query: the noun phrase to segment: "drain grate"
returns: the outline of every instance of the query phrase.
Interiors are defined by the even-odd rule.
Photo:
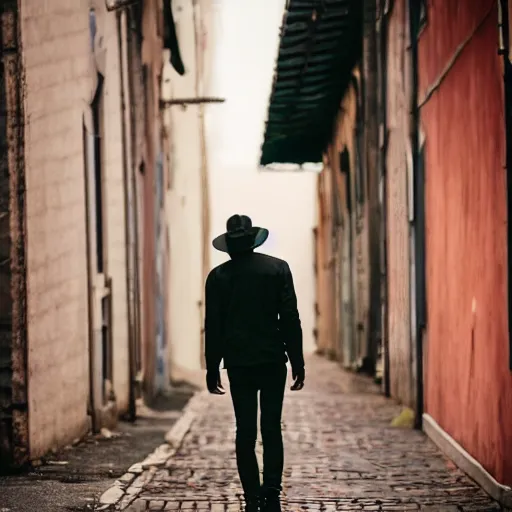
[[[69,484],[74,484],[87,483],[94,482],[99,480],[100,479],[96,477],[92,477],[89,475],[80,475],[76,474],[78,475],[64,475],[56,480],[60,481],[58,482]]]

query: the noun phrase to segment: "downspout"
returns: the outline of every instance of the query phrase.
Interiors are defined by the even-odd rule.
[[[93,314],[92,281],[93,283],[92,272],[91,243],[90,202],[89,171],[90,166],[89,157],[89,146],[87,129],[83,118],[83,145],[86,156],[86,164],[84,167],[84,186],[85,227],[86,233],[85,241],[86,247],[87,277],[87,307],[88,329],[88,351],[90,360],[88,365],[89,381],[89,390],[88,413],[91,418],[92,428],[94,429],[98,421],[97,414],[97,409],[94,397],[94,368],[91,362],[94,356],[94,339]]]
[[[508,4],[508,0],[501,0],[498,4],[501,28],[500,33],[500,37],[499,54],[503,55],[504,74],[505,128],[506,154],[506,168],[507,220],[507,262],[508,284],[507,288],[508,298],[508,328],[509,350],[509,368],[512,372],[512,222],[510,221],[512,218],[512,65],[510,59],[510,34]]]
[[[205,107],[203,103],[198,103],[199,130],[199,134],[201,157],[201,166],[200,170],[201,182],[202,229],[202,283],[204,284],[208,275],[210,267],[210,216],[208,170],[207,148],[206,141],[204,111]],[[195,88],[195,95],[198,99],[201,94],[200,88],[203,69],[198,66],[201,61],[201,47],[199,43],[200,32],[198,24],[202,18],[197,16],[197,9],[201,9],[199,0],[193,0],[193,18],[195,42],[195,57],[196,65]],[[201,342],[200,349],[202,365],[204,364],[203,358],[204,350],[204,319],[205,289],[202,285],[201,298],[199,305],[200,311],[200,338]]]
[[[141,302],[140,298],[141,290],[140,284],[139,231],[139,210],[138,191],[136,174],[138,170],[138,163],[137,159],[138,155],[137,144],[138,140],[136,107],[136,96],[134,84],[134,79],[135,73],[134,62],[136,58],[134,47],[133,33],[135,32],[136,23],[135,20],[137,16],[132,6],[130,13],[130,24],[128,25],[129,39],[127,46],[127,58],[131,76],[128,78],[129,100],[131,105],[130,114],[131,129],[132,169],[129,169],[133,203],[134,227],[133,238],[133,277],[134,281],[133,312],[134,338],[133,342],[134,358],[133,366],[134,378],[133,384],[135,400],[140,393],[140,377],[139,373],[141,338]]]
[[[416,337],[416,400],[415,428],[421,429],[424,408],[423,375],[423,335],[426,324],[425,266],[424,223],[424,173],[423,167],[419,162],[419,135],[420,117],[418,101],[418,35],[420,13],[418,3],[413,0],[409,0],[409,21],[411,61],[410,123],[410,134],[414,182],[414,221],[415,239],[414,246],[416,267],[415,277]]]
[[[368,278],[369,292],[368,301],[369,309],[367,342],[367,370],[371,375],[375,375],[377,355],[377,341],[380,336],[380,277],[379,265],[380,257],[379,229],[380,225],[380,213],[378,191],[378,164],[379,146],[378,107],[378,68],[377,37],[376,29],[378,0],[365,0],[365,24],[363,36],[363,83],[362,118],[366,126],[366,131],[358,126],[363,134],[364,146],[364,156],[361,155],[365,163],[367,180],[365,184],[367,208],[367,235],[369,274]]]
[[[377,33],[378,73],[378,81],[379,93],[378,102],[379,132],[379,163],[378,167],[381,181],[380,230],[381,246],[380,250],[381,308],[380,330],[381,334],[381,354],[383,370],[383,389],[385,396],[390,397],[390,375],[389,371],[390,361],[389,357],[388,302],[387,267],[387,151],[388,141],[387,118],[387,85],[386,80],[387,58],[387,43],[388,39],[387,28],[387,19],[390,7],[386,10],[386,0],[380,0],[379,15],[376,24]]]
[[[127,303],[128,343],[129,367],[129,419],[133,422],[136,418],[136,411],[135,378],[136,374],[135,367],[135,353],[134,338],[132,326],[133,315],[130,297],[131,281],[130,277],[132,270],[130,262],[130,253],[131,241],[129,224],[130,220],[130,208],[128,187],[130,186],[127,156],[126,111],[126,101],[124,88],[125,80],[125,72],[123,60],[124,47],[122,37],[122,21],[123,11],[116,12],[117,38],[119,57],[120,83],[120,96],[122,121],[121,126],[122,150],[123,183],[124,205],[125,221],[124,225],[125,235],[125,252]]]

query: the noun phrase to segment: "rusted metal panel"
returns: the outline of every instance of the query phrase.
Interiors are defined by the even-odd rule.
[[[426,382],[426,411],[501,483],[512,485],[512,376],[508,367],[507,254],[507,222],[504,163],[504,111],[501,62],[497,52],[498,48],[496,3],[491,0],[462,0],[458,2],[429,2],[428,21],[419,41],[419,67],[420,99],[429,97],[421,110],[421,119],[426,135],[426,251],[428,336]],[[457,58],[451,59],[462,42]],[[436,83],[440,85],[434,90],[430,87]]]

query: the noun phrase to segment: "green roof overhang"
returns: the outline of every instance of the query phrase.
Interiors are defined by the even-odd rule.
[[[280,45],[269,104],[260,164],[321,162],[325,150],[332,137],[335,120],[344,94],[350,82],[353,70],[361,55],[363,24],[363,0],[290,0],[281,31]]]

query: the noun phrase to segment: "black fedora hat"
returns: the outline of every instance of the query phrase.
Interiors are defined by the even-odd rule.
[[[263,244],[267,240],[269,233],[267,229],[259,227],[253,226],[249,216],[237,214],[232,216],[227,220],[226,227],[226,233],[220,235],[213,240],[212,244],[215,249],[224,252],[232,253],[255,249]]]

